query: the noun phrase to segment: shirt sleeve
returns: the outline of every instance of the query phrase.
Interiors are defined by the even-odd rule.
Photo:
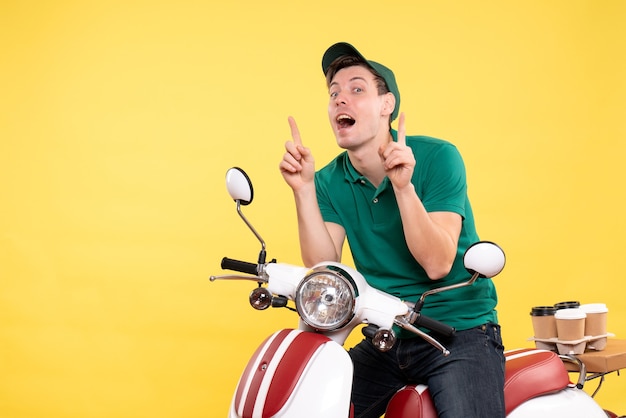
[[[453,145],[449,143],[445,143],[431,152],[429,158],[424,163],[421,168],[422,174],[424,180],[418,194],[428,212],[445,211],[457,213],[465,219],[466,213],[467,191],[466,174],[464,162],[457,148]]]
[[[316,195],[317,195],[318,204],[322,217],[325,222],[330,222],[342,225],[341,219],[338,213],[334,207],[331,199],[329,191],[324,182],[324,177],[322,173],[318,172],[315,176]]]

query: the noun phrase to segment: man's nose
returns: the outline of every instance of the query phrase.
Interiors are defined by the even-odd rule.
[[[342,104],[346,104],[347,102],[345,96],[341,93],[339,93],[335,96],[334,100],[337,105]]]

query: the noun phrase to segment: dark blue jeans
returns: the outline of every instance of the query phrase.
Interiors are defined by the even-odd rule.
[[[380,417],[385,411],[386,405],[397,390],[408,384],[427,384],[440,418],[497,418],[505,416],[503,387],[504,383],[504,361],[503,348],[499,325],[489,323],[479,327],[457,332],[454,337],[439,339],[452,353],[445,358],[442,353],[420,338],[398,340],[390,351],[382,353],[375,349],[369,340],[363,340],[349,351],[355,368],[352,395],[355,411],[355,417]]]

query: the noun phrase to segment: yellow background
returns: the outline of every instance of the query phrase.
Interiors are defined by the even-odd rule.
[[[232,165],[244,167],[255,183],[255,202],[245,212],[268,243],[269,256],[289,263],[299,263],[293,201],[277,169],[289,133],[287,115],[297,118],[305,142],[314,152],[319,167],[338,152],[325,115],[327,99],[320,64],[323,50],[336,41],[352,42],[369,58],[388,64],[397,75],[408,132],[438,136],[454,142],[464,155],[478,228],[482,238],[499,242],[507,252],[507,268],[497,280],[500,296],[499,310],[507,348],[531,345],[530,307],[563,301],[604,302],[609,306],[609,331],[626,339],[624,267],[626,121],[626,1],[607,1],[318,1],[306,3],[287,1],[1,1],[0,8],[0,416],[8,418],[224,417],[240,370],[260,340],[275,329],[296,324],[291,312],[254,312],[246,302],[251,283],[208,282],[208,275],[219,274],[222,256],[254,260],[260,247],[239,219],[224,187],[224,172]],[[626,415],[626,378],[612,374],[596,399],[605,407]]]

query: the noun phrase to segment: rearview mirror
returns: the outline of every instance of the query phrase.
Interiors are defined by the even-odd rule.
[[[243,170],[237,167],[233,167],[228,170],[226,174],[226,184],[228,192],[235,201],[239,201],[241,205],[247,205],[251,203],[253,199],[253,189],[252,184],[248,176]]]
[[[495,276],[503,270],[505,263],[505,255],[502,249],[495,243],[488,241],[481,241],[475,243],[468,248],[465,253],[463,258],[465,268],[473,275],[477,273],[480,277],[485,277],[490,278]]]

